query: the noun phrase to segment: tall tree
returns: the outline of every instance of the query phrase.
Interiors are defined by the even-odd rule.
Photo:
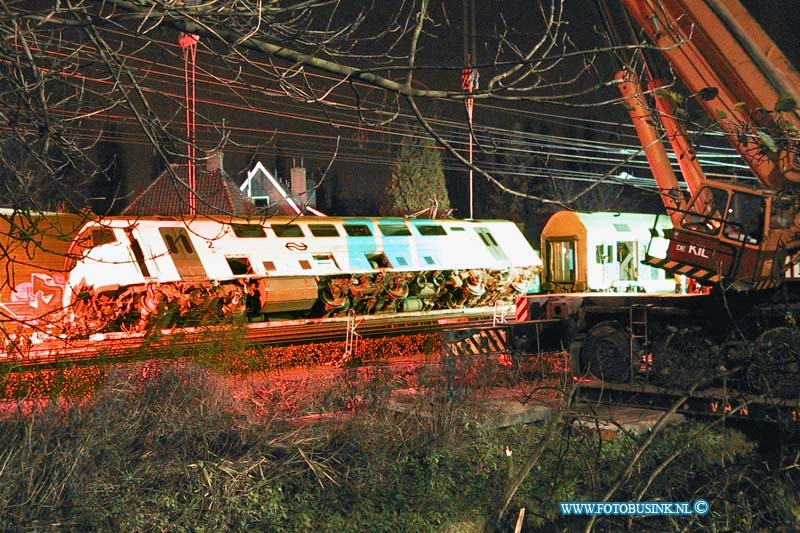
[[[441,154],[436,148],[432,139],[415,135],[404,137],[399,147],[393,164],[380,211],[382,215],[395,216],[403,216],[415,213],[435,205],[440,213],[450,208],[450,201],[446,186]]]

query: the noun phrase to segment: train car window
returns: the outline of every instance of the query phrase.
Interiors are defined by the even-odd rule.
[[[116,242],[116,238],[112,230],[108,228],[93,229],[91,234],[92,242],[92,246],[100,246],[102,245]]]
[[[337,229],[334,225],[330,224],[308,224],[308,227],[314,237],[338,237],[339,233]]]
[[[373,268],[392,268],[392,265],[384,253],[377,253],[373,254],[365,254],[366,258],[372,267]]]
[[[230,268],[233,275],[242,275],[255,274],[251,266],[249,259],[246,257],[225,257],[226,260]]]
[[[575,240],[552,240],[548,239],[547,242],[549,273],[549,281],[560,283],[573,283],[575,280]]]
[[[349,236],[371,236],[372,234],[368,226],[360,224],[345,224],[344,228],[346,232]]]
[[[499,246],[497,242],[489,231],[484,228],[476,228],[476,232],[487,247],[494,247]]]
[[[426,264],[430,265],[434,265],[436,264],[435,259],[429,256],[424,256],[424,261],[425,259]]]
[[[450,229],[452,231],[465,231],[465,229],[464,227],[456,226],[451,226]]]
[[[508,259],[504,252],[499,246],[489,229],[485,227],[475,227],[474,230],[478,235],[492,256],[494,260],[500,261],[504,261]]]
[[[490,231],[484,229],[484,233],[486,238],[489,242],[489,244],[488,245],[497,247],[498,245],[497,241],[495,239]]]
[[[381,233],[385,236],[410,236],[411,232],[407,226],[403,224],[378,224]]]
[[[164,237],[165,243],[170,254],[178,254],[178,249],[175,240],[174,236],[170,234],[166,234]]]
[[[401,257],[395,257],[395,260],[399,266],[408,266],[408,262],[407,261],[404,257],[400,256]]]
[[[446,235],[445,227],[438,225],[414,225],[419,233],[424,236],[441,236]]]
[[[242,238],[261,238],[266,237],[266,233],[264,229],[261,225],[253,224],[231,224],[231,228],[236,236]]]
[[[205,268],[199,256],[193,246],[186,228],[168,227],[160,227],[158,230],[162,237],[169,253],[172,261],[179,274],[182,279],[191,278],[198,276],[207,276]]]
[[[312,268],[310,262],[307,260],[299,260],[298,262],[301,268],[305,270],[309,270]]]
[[[277,270],[276,266],[273,261],[265,261],[262,263],[266,272],[272,272]]]
[[[286,238],[299,237],[303,237],[304,235],[300,226],[295,224],[287,224],[285,225],[273,225],[272,228],[275,233],[277,237]]]
[[[622,223],[614,223],[613,225],[615,229],[619,232],[631,232],[630,227],[628,224]]]
[[[194,254],[194,251],[188,237],[182,232],[179,230],[175,235],[162,231],[162,234],[168,249],[171,254],[180,254],[178,253]],[[184,249],[180,250],[179,244]]]
[[[600,244],[596,246],[596,264],[607,264],[613,262],[613,247],[610,245],[606,245]]]
[[[316,254],[312,256],[314,260],[319,266],[324,267],[332,267],[338,269],[340,269],[333,255],[331,254]]]

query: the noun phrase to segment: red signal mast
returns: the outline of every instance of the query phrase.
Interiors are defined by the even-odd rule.
[[[196,165],[195,161],[196,153],[195,149],[196,141],[196,94],[195,90],[196,78],[196,53],[199,36],[193,34],[181,33],[177,42],[183,50],[184,62],[184,88],[186,123],[187,151],[187,177],[189,193],[188,197],[189,213],[193,217],[196,213]]]

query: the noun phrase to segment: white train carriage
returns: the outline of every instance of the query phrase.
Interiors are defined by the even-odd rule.
[[[668,243],[667,238],[672,227],[670,219],[664,215],[657,216],[651,214],[559,211],[551,216],[541,233],[541,251],[544,268],[542,283],[543,290],[550,292],[580,292],[591,291],[669,293],[676,290],[675,279],[662,270],[641,263],[650,245],[650,255],[658,255],[665,250]]]
[[[491,304],[524,293],[541,268],[541,261],[514,223],[506,221],[467,221],[393,218],[299,218],[275,217],[264,220],[197,218],[188,222],[171,217],[125,218],[116,217],[85,225],[74,245],[73,255],[81,257],[72,268],[64,304],[70,306],[76,319],[83,315],[95,330],[116,326],[140,329],[170,306],[176,315],[202,315],[214,300],[222,313],[245,314],[258,319],[280,315],[309,316],[341,314],[354,307],[357,312],[406,311]]]

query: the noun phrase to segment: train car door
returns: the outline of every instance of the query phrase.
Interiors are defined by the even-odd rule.
[[[168,251],[172,259],[179,274],[182,279],[201,278],[206,278],[206,273],[202,263],[191,241],[185,228],[177,227],[161,227],[159,231],[166,245]]]
[[[559,238],[553,239],[546,239],[547,267],[547,281],[551,284],[555,286],[554,289],[559,290],[563,285],[567,289],[571,289],[574,285],[576,281],[576,240]]]
[[[617,241],[617,258],[619,265],[619,280],[634,283],[638,280],[638,243],[635,241]]]
[[[495,260],[501,262],[505,262],[509,260],[506,255],[493,236],[489,229],[484,227],[476,227],[475,230],[492,255]]]

